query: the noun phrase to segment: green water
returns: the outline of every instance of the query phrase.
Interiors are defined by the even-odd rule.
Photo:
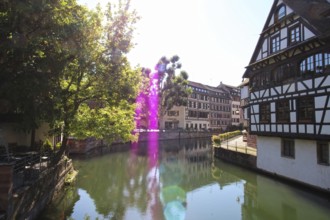
[[[40,219],[125,219],[131,220],[147,219],[166,220],[173,219],[178,220],[182,219],[193,220],[224,219],[228,220],[237,219],[275,220],[279,219],[296,220],[304,219],[313,220],[319,219],[330,220],[330,203],[329,198],[317,196],[310,192],[299,189],[239,167],[228,164],[213,158],[211,145],[209,140],[196,140],[151,142],[127,147],[127,149],[117,153],[105,154],[87,159],[74,159],[74,166],[80,171],[75,186],[67,189],[64,195],[45,210],[40,217]]]

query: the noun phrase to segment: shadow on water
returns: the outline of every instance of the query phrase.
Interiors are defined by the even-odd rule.
[[[75,186],[67,189],[62,197],[49,206],[40,217],[40,219],[154,219],[158,220],[181,219],[285,219],[327,219],[330,215],[330,203],[324,198],[318,197],[309,192],[303,191],[245,169],[214,159],[210,139],[186,139],[133,144],[125,146],[118,151],[100,152],[99,156],[74,160],[74,166],[80,171]]]

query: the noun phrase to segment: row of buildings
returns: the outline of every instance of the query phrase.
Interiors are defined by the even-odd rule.
[[[168,130],[171,129],[202,130],[225,131],[233,126],[238,128],[242,123],[242,116],[240,108],[240,92],[239,88],[221,83],[218,87],[214,87],[195,82],[189,81],[189,86],[193,92],[188,98],[187,102],[187,106],[175,106],[170,110],[165,112],[165,114],[160,117],[159,124],[159,128]]]

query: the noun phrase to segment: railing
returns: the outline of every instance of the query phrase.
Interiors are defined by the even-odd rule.
[[[222,147],[220,148],[226,149],[232,151],[248,154],[256,156],[257,155],[257,151],[255,148],[251,147],[248,146],[246,141],[243,141],[243,135],[238,135],[227,139],[221,139],[220,142],[214,144],[215,147],[218,148]]]
[[[13,166],[13,188],[16,189],[22,186],[28,185],[33,183],[38,180],[39,176],[46,170],[50,167],[51,162],[54,157],[54,154],[50,152],[36,152],[32,151],[28,152],[13,154],[0,154],[0,162],[5,164],[9,164]]]

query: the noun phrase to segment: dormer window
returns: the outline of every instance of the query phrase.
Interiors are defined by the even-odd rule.
[[[279,6],[275,14],[275,21],[279,21],[281,19],[285,16],[286,16],[286,9],[285,5],[280,5],[282,6]]]

